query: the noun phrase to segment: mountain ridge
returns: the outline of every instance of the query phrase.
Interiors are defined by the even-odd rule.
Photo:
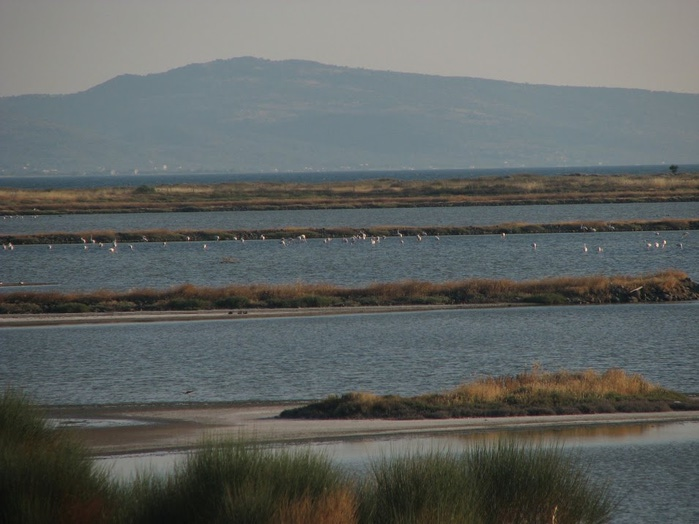
[[[171,169],[243,171],[435,168],[618,164],[696,163],[699,140],[699,95],[618,88],[551,86],[474,78],[391,72],[327,65],[306,60],[276,61],[243,57],[178,67],[167,72],[144,75],[121,75],[81,92],[65,95],[25,95],[0,98],[0,169],[6,172],[24,169],[70,171]]]

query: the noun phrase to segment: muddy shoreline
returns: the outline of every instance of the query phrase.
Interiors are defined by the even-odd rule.
[[[242,403],[133,405],[117,406],[65,406],[45,408],[45,414],[51,421],[68,430],[94,454],[113,455],[185,450],[195,447],[206,438],[247,438],[262,442],[286,444],[437,435],[453,433],[474,433],[497,430],[505,432],[616,425],[659,424],[685,422],[699,422],[699,411],[681,412],[629,413],[481,418],[401,420],[377,419],[347,420],[298,420],[277,418],[282,410],[302,404],[298,402],[277,403]]]
[[[156,322],[226,320],[230,321],[259,318],[300,317],[311,316],[355,314],[390,313],[443,310],[492,308],[513,307],[535,307],[537,304],[525,303],[495,303],[489,304],[425,305],[377,306],[319,307],[264,309],[240,309],[181,311],[108,312],[104,313],[73,313],[14,314],[0,315],[0,329],[4,327],[16,327],[64,325]]]

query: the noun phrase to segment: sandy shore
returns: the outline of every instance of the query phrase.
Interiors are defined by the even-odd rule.
[[[89,406],[50,408],[46,415],[69,429],[95,453],[99,455],[185,449],[195,446],[205,437],[244,437],[266,442],[314,442],[368,438],[429,435],[462,432],[535,430],[570,427],[699,421],[699,412],[623,413],[613,414],[422,420],[298,420],[278,418],[279,412],[296,404],[249,404],[243,405],[119,406],[95,407]]]
[[[186,311],[158,311],[87,313],[0,315],[0,328],[11,327],[58,325],[150,322],[209,320],[238,320],[250,318],[264,318],[375,313],[404,312],[456,309],[474,309],[508,307],[536,307],[532,304],[498,304],[432,305],[377,306],[298,308],[212,310]]]

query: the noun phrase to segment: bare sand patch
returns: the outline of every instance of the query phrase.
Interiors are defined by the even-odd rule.
[[[620,413],[606,414],[485,418],[403,420],[370,419],[352,420],[328,420],[282,419],[277,417],[283,410],[299,404],[273,404],[122,406],[97,406],[49,408],[47,415],[55,420],[79,420],[84,422],[69,429],[96,454],[134,453],[186,449],[196,446],[205,437],[253,438],[259,441],[281,443],[320,442],[324,441],[456,433],[471,433],[496,430],[501,431],[534,430],[570,427],[699,421],[699,412]],[[92,423],[106,420],[119,421],[118,425]]]

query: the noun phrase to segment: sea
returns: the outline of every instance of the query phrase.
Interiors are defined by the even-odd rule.
[[[188,403],[310,400],[351,391],[411,395],[445,390],[477,377],[519,373],[537,365],[549,370],[622,368],[668,388],[699,394],[699,303],[689,303],[522,307],[256,319],[233,315],[227,320],[0,328],[0,387],[20,388],[44,405]],[[278,227],[391,226],[397,232],[375,242],[346,238],[228,241],[141,242],[112,244],[22,245],[0,251],[0,292],[161,289],[188,283],[212,287],[252,283],[330,283],[349,286],[404,280],[442,281],[471,278],[525,280],[560,276],[634,274],[679,269],[699,281],[699,234],[695,231],[618,232],[609,230],[563,234],[399,237],[397,231],[406,226],[454,225],[699,217],[699,203],[688,203],[349,210],[5,217],[0,223],[0,234],[110,230],[116,233],[152,229],[273,229]],[[612,522],[698,522],[699,464],[699,423],[635,426],[618,435],[600,433],[586,437],[564,434],[549,437],[579,457],[596,480],[609,483],[620,504]],[[336,443],[332,449],[338,463],[353,467],[367,463],[379,452],[396,452],[411,446],[445,446],[443,438],[416,440],[372,440],[359,443]],[[101,181],[132,180],[134,184],[155,183],[137,176],[93,176]],[[88,183],[84,176],[62,177],[61,187]],[[36,177],[35,183],[60,185],[56,177]],[[158,180],[179,183],[186,175],[158,176]],[[450,436],[449,445],[469,437]],[[391,177],[415,175],[411,172],[390,173]],[[328,174],[301,174],[312,179]]]

